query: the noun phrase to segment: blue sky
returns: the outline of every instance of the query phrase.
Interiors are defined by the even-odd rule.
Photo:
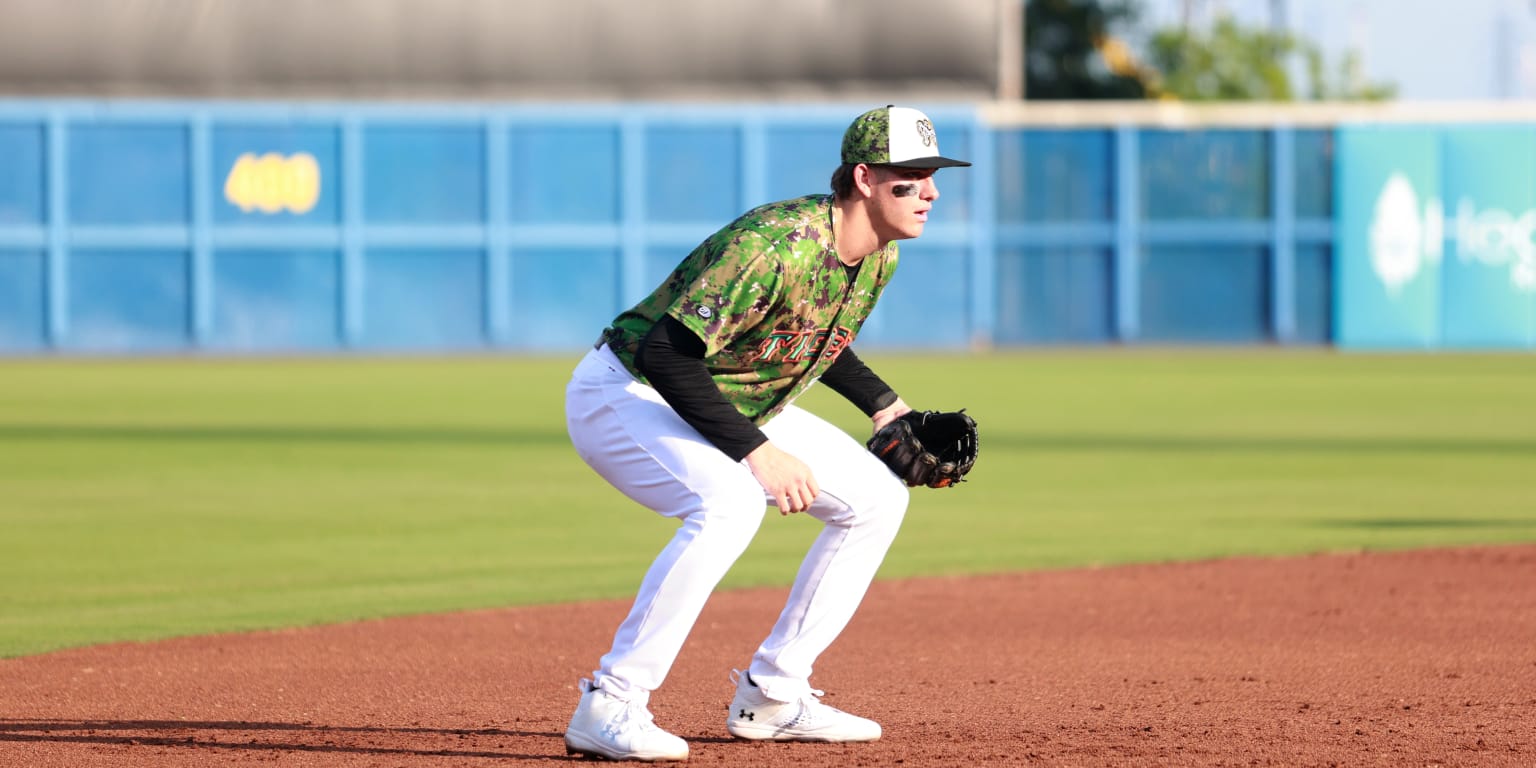
[[[1362,55],[1366,73],[1371,80],[1396,83],[1399,99],[1416,101],[1536,99],[1536,0],[1285,0],[1290,29],[1322,45],[1334,61],[1343,50],[1354,49]],[[1247,23],[1269,24],[1271,0],[1191,0],[1197,21],[1224,9]],[[1179,24],[1186,0],[1142,0],[1144,27],[1157,27]]]

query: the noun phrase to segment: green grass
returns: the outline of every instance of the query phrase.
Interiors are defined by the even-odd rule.
[[[563,386],[573,359],[507,358],[460,359],[140,360],[16,360],[0,363],[0,657],[86,644],[448,610],[629,595],[673,526],[629,502],[595,477],[569,449],[562,416]],[[1100,564],[1536,540],[1531,474],[1536,458],[1536,355],[1344,355],[1326,351],[1108,349],[967,356],[865,355],[915,407],[968,407],[983,429],[981,459],[971,481],[953,491],[920,490],[881,577],[970,573]],[[756,542],[728,577],[725,587],[786,584],[816,528],[813,520],[770,514]],[[819,388],[801,402],[862,436],[868,422],[833,394]]]

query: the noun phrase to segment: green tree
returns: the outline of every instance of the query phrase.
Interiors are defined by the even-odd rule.
[[[1147,96],[1148,90],[1142,74],[1130,66],[1126,47],[1111,34],[1111,27],[1133,23],[1139,15],[1139,7],[1135,0],[1028,0],[1025,9],[1024,49],[1025,63],[1025,99],[1037,100],[1141,99]]]
[[[1345,53],[1337,67],[1330,71],[1321,50],[1314,46],[1309,46],[1303,51],[1310,87],[1310,98],[1318,100],[1348,100],[1379,101],[1390,100],[1396,96],[1396,86],[1389,83],[1372,83],[1366,81],[1358,53],[1352,50]]]
[[[1159,74],[1152,89],[1160,97],[1193,101],[1300,100],[1386,100],[1395,96],[1396,88],[1389,84],[1366,82],[1357,56],[1351,51],[1332,69],[1318,45],[1294,35],[1266,28],[1241,26],[1230,15],[1222,14],[1205,29],[1183,26],[1156,30],[1148,44],[1148,65]],[[1305,88],[1300,90],[1291,78],[1293,64],[1305,71]]]

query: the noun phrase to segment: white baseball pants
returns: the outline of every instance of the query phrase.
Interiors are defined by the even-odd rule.
[[[630,499],[682,524],[646,573],[630,612],[617,630],[611,650],[603,656],[593,682],[625,698],[645,698],[662,684],[712,591],[749,544],[773,502],[745,464],[728,458],[679,417],[654,389],[634,379],[605,346],[592,351],[577,365],[567,389],[567,424],[572,443],[585,462]],[[750,663],[749,672],[766,696],[790,702],[808,693],[813,664],[849,623],[897,533],[909,500],[909,490],[855,438],[818,417],[791,404],[762,428],[771,441],[812,467],[821,492],[807,512],[825,525],[804,559],[782,613]]]

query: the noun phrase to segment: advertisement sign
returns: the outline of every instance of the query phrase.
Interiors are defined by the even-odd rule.
[[[1345,126],[1338,129],[1335,193],[1337,208],[1335,233],[1334,290],[1335,341],[1340,348],[1430,348],[1439,342],[1442,265],[1445,220],[1441,191],[1440,131],[1426,128],[1387,126]]]
[[[1536,204],[1536,132],[1528,127],[1444,128],[1442,171],[1447,210],[1445,259],[1443,266],[1442,345],[1449,347],[1527,347],[1536,342]]]

